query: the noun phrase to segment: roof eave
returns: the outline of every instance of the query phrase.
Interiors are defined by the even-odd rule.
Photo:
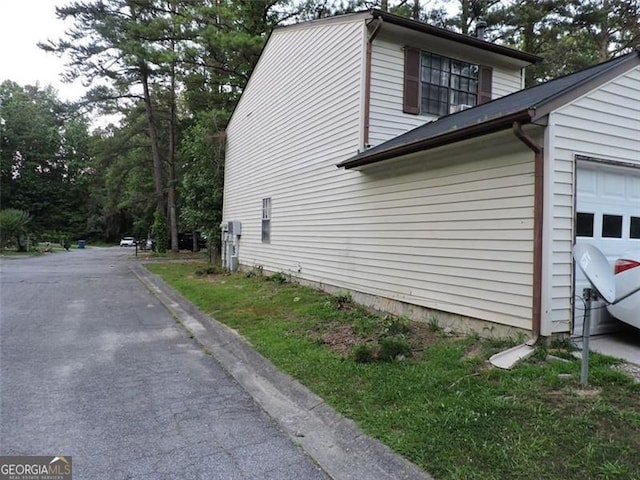
[[[504,116],[491,120],[456,130],[452,130],[437,136],[402,145],[351,160],[347,160],[336,165],[339,168],[352,169],[361,167],[422,151],[428,150],[453,143],[491,133],[512,127],[513,122],[517,122],[528,123],[535,114],[535,109],[526,109]]]
[[[472,36],[459,33],[400,16],[383,11],[373,9],[370,14],[375,18],[382,18],[384,21],[416,31],[429,34],[468,45],[497,53],[531,63],[536,63],[540,62],[544,59],[539,56],[504,46],[482,40]]]
[[[553,111],[570,102],[582,96],[597,86],[612,80],[625,72],[634,66],[640,66],[640,46],[635,48],[636,55],[631,55],[594,77],[590,78],[586,78],[569,88],[559,92],[545,99],[543,103],[537,105],[535,116],[531,118],[533,122],[541,118],[546,116]]]

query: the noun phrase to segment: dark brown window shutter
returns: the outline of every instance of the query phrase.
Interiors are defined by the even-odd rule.
[[[419,114],[420,110],[419,97],[420,99],[420,51],[416,49],[405,47],[404,85],[403,106],[403,112],[413,114]]]
[[[480,66],[479,74],[478,95],[478,104],[485,103],[491,101],[492,97],[492,68],[487,66]]]

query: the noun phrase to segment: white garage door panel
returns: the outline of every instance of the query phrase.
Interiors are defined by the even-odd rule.
[[[577,214],[593,214],[593,235],[589,236],[585,231],[577,232],[576,243],[591,243],[603,251],[612,266],[615,260],[626,251],[640,248],[640,239],[631,238],[630,231],[631,217],[640,217],[640,168],[622,167],[586,161],[578,161],[576,187],[577,192],[576,207]],[[598,302],[593,304],[592,325],[592,333],[604,333],[619,329],[622,325],[608,314],[602,303]],[[576,298],[574,313],[574,334],[578,335],[582,333],[582,327],[584,310],[582,301]],[[576,268],[575,294],[580,297],[584,288],[590,285],[580,270]],[[588,224],[587,220],[583,226]]]

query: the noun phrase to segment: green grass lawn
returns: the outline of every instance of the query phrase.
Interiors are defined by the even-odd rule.
[[[157,273],[209,315],[239,331],[258,350],[282,370],[297,378],[341,413],[355,420],[361,428],[440,479],[640,479],[640,384],[616,369],[616,360],[592,353],[589,388],[583,389],[579,383],[580,362],[569,356],[570,345],[560,344],[548,349],[540,348],[534,356],[510,371],[491,368],[486,361],[490,355],[509,346],[510,342],[444,335],[435,318],[426,325],[377,314],[353,305],[347,295],[336,297],[297,285],[284,282],[281,274],[271,281],[258,275],[203,275],[204,264],[148,264],[150,271]],[[389,338],[410,348],[390,361],[379,361]],[[353,351],[367,351],[374,359],[369,363],[355,362]],[[566,361],[551,361],[546,354],[570,359]]]

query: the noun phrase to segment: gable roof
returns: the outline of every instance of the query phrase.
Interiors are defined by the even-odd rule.
[[[529,53],[485,40],[469,35],[456,32],[445,28],[439,27],[377,9],[372,9],[363,11],[337,15],[275,27],[274,31],[309,28],[318,25],[357,19],[372,20],[378,19],[390,25],[395,25],[413,31],[452,41],[522,61],[528,64],[540,62],[542,57]]]
[[[511,94],[463,111],[445,116],[435,121],[427,123],[357,155],[337,165],[347,169],[359,167],[420,151],[425,150],[509,128],[514,122],[529,123],[545,116],[553,110],[631,68],[640,64],[640,50],[636,50],[628,54],[585,69]]]

